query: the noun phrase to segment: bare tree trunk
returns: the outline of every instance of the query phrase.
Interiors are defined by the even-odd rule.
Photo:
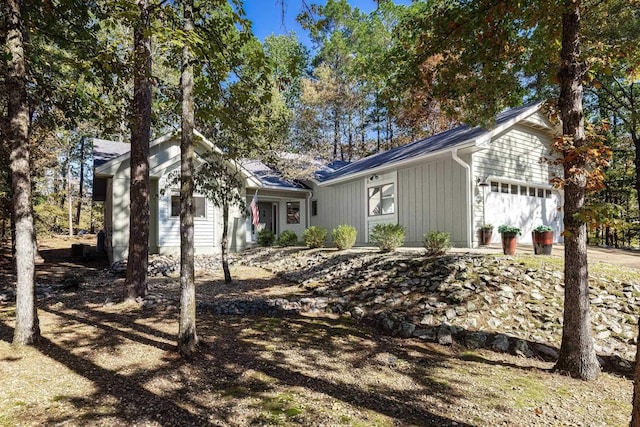
[[[225,200],[222,205],[223,211],[223,229],[221,243],[221,257],[225,283],[230,283],[232,279],[229,267],[228,258],[228,237],[229,215],[229,203]]]
[[[80,153],[79,188],[78,201],[76,211],[75,226],[79,229],[81,214],[82,205],[84,193],[84,172],[85,164],[84,166],[85,158],[85,147],[86,139],[83,135],[80,142]]]
[[[636,346],[636,355],[634,372],[633,391],[633,407],[632,412],[631,427],[640,427],[640,317],[638,320],[638,338]],[[635,185],[638,198],[639,210],[640,208],[640,138],[637,132],[636,122],[635,121],[633,127],[630,133],[635,149],[635,157],[634,161],[635,167]],[[633,94],[633,87],[629,93]]]
[[[584,166],[584,161],[578,156],[570,156],[574,159],[569,161],[565,155],[564,169],[565,187],[564,219],[565,235],[565,290],[562,343],[555,369],[580,379],[589,380],[596,378],[600,372],[600,368],[593,345],[589,309],[589,297],[585,223],[575,216],[583,209],[586,191],[586,178],[584,174],[574,173],[575,169],[581,170]],[[586,70],[586,65],[580,61],[580,0],[565,0],[565,10],[562,17],[562,45],[561,58],[562,64],[558,73],[560,88],[559,105],[563,128],[563,135],[572,139],[575,149],[585,145],[584,121],[582,105],[583,90],[582,79]]]
[[[633,398],[632,417],[630,425],[632,427],[640,427],[640,317],[638,323],[638,337],[636,345],[636,354],[634,371],[633,392]]]
[[[131,165],[130,198],[130,224],[127,268],[124,291],[124,300],[132,300],[146,296],[147,290],[148,249],[149,231],[149,149],[152,93],[151,72],[150,7],[149,0],[137,0],[140,15],[134,31],[134,87],[133,110],[131,125],[131,154],[130,161]]]
[[[37,313],[35,289],[35,235],[31,201],[29,130],[29,122],[26,83],[26,63],[23,43],[24,37],[24,29],[19,0],[5,0],[4,5],[6,32],[7,64],[6,86],[8,102],[9,140],[12,149],[10,158],[12,178],[13,216],[15,227],[15,261],[17,281],[16,296],[16,326],[14,332],[13,343],[17,345],[28,345],[36,342],[41,338]]]
[[[68,212],[68,233],[71,238],[73,234],[73,228],[72,205],[72,195],[71,172],[71,163],[69,158],[67,169],[67,190]]]
[[[634,144],[635,152],[635,157],[634,161],[635,169],[635,187],[637,195],[637,200],[639,212],[640,212],[640,136],[636,133],[635,129],[631,129],[630,134],[631,138]]]
[[[181,80],[182,104],[181,161],[180,222],[181,241],[180,282],[181,295],[180,302],[180,314],[178,340],[178,350],[183,357],[189,358],[197,351],[198,341],[196,330],[196,309],[194,267],[194,219],[193,202],[194,180],[194,106],[193,83],[193,56],[189,46],[186,42],[183,48],[183,59]],[[184,21],[183,26],[185,34],[189,35],[193,30],[193,0],[183,0]]]
[[[337,158],[339,142],[339,125],[338,114],[336,110],[333,111],[334,115],[333,119],[334,121],[333,126],[334,124],[333,141],[333,160],[336,160]]]

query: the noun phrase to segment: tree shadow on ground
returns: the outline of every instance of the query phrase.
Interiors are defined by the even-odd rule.
[[[444,348],[414,339],[402,340],[383,335],[378,331],[345,318],[309,317],[292,314],[284,318],[265,316],[215,316],[209,313],[199,313],[198,326],[203,350],[188,364],[177,357],[174,346],[178,312],[160,307],[146,309],[117,306],[97,306],[87,302],[98,301],[113,294],[114,290],[94,285],[77,292],[55,294],[41,302],[41,313],[49,320],[45,336],[38,347],[41,353],[91,382],[95,390],[82,396],[72,395],[64,397],[77,411],[69,413],[47,415],[44,425],[69,422],[120,425],[152,423],[166,426],[281,424],[309,425],[313,421],[333,425],[348,423],[347,417],[374,426],[378,416],[390,417],[400,425],[469,425],[443,415],[442,407],[452,407],[465,398],[457,389],[457,383],[441,381],[434,372],[455,358],[519,369],[530,369],[519,365],[466,354],[458,355]],[[7,325],[12,316],[0,316],[0,339],[9,343],[14,331]],[[117,361],[121,354],[127,366],[114,366],[105,362],[108,358]],[[277,281],[265,280],[257,283],[263,290],[275,285]],[[127,358],[126,352],[135,350],[140,360]],[[456,381],[474,381],[471,377],[462,377]],[[212,297],[224,298],[223,289]]]
[[[104,312],[87,308],[72,309],[51,305],[42,308],[42,312],[53,318],[59,327],[36,346],[42,354],[88,380],[94,385],[95,391],[85,396],[61,396],[78,410],[74,415],[50,415],[45,424],[68,422],[108,422],[113,425],[151,422],[167,426],[227,425],[270,424],[278,419],[289,424],[304,425],[315,419],[332,419],[331,404],[322,403],[320,408],[309,406],[298,412],[296,408],[310,394],[323,401],[340,402],[353,410],[366,412],[362,417],[373,420],[381,414],[402,424],[419,425],[451,425],[454,420],[436,414],[419,400],[426,393],[435,399],[450,404],[461,398],[453,388],[428,378],[430,369],[447,360],[442,354],[399,349],[385,338],[361,330],[351,322],[329,319],[201,316],[199,320],[203,351],[190,363],[185,363],[175,354],[175,346],[168,341],[172,336],[152,325],[176,321],[176,313],[157,310],[145,311],[146,319],[140,322],[135,313]],[[367,367],[391,376],[416,378],[417,389],[408,390],[383,384],[361,384],[342,381],[340,371],[333,367],[331,360],[348,358],[342,369],[360,369]],[[103,366],[104,354],[125,352],[133,342],[143,353],[162,352],[161,363],[150,369],[114,369]],[[250,401],[251,414],[248,419],[238,421],[238,406]],[[277,349],[284,342],[290,348],[297,348],[298,360]],[[0,337],[8,342],[12,334],[11,328],[0,322]],[[166,383],[166,389],[153,391],[147,386],[152,383]],[[65,336],[65,330],[76,330],[73,338]],[[96,356],[95,349],[103,354],[102,358]]]

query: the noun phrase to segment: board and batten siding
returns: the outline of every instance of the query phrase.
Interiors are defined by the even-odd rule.
[[[247,237],[246,232],[247,222],[246,211],[241,210],[236,204],[229,207],[228,234],[228,247],[230,252],[237,252],[243,250],[247,244]],[[213,210],[215,218],[215,234],[214,247],[212,251],[203,253],[218,253],[221,251],[221,245],[222,233],[224,224],[222,208],[214,206]],[[201,253],[206,248],[199,248],[197,253]]]
[[[366,236],[365,215],[366,200],[364,183],[364,179],[356,179],[356,180],[327,187],[315,187],[312,200],[316,200],[318,205],[318,215],[309,217],[311,225],[321,226],[327,229],[328,233],[327,238],[331,242],[331,231],[339,225],[343,224],[350,225],[356,228],[357,232],[357,237],[356,244],[364,244]]]
[[[428,232],[436,230],[450,232],[452,244],[456,246],[466,246],[467,232],[467,201],[467,191],[466,172],[461,165],[449,158],[430,162],[399,170],[397,181],[397,197],[398,223],[405,227],[406,233],[405,244],[409,246],[418,246],[423,244],[423,235]]]
[[[127,259],[128,253],[129,229],[130,204],[129,189],[130,179],[128,174],[125,176],[117,176],[112,179],[113,189],[113,202],[111,207],[112,219],[112,230],[111,241],[113,262],[119,261]]]
[[[282,234],[282,232],[286,230],[294,232],[300,240],[302,240],[306,226],[307,210],[306,199],[294,198],[288,198],[287,200],[279,201],[278,204],[278,235]],[[299,223],[287,224],[287,202],[295,203],[299,203]]]

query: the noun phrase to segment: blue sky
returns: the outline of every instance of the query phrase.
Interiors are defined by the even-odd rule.
[[[246,0],[243,2],[247,17],[253,22],[253,33],[261,40],[271,34],[285,34],[291,31],[295,32],[298,36],[299,40],[310,48],[312,47],[307,34],[296,21],[296,16],[303,11],[303,0],[284,0],[285,6],[285,12],[284,23],[281,16],[282,10],[279,0]],[[375,9],[377,3],[372,0],[348,0],[352,7],[356,7],[367,13]],[[305,0],[308,5],[313,4],[325,4],[327,0]],[[398,4],[410,4],[412,0],[393,0]]]

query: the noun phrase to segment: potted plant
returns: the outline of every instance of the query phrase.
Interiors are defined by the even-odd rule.
[[[509,225],[502,225],[498,227],[498,231],[501,235],[503,251],[504,255],[514,255],[516,250],[517,242],[517,236],[521,234],[521,229],[517,227]]]
[[[490,244],[492,236],[493,226],[490,224],[485,224],[481,225],[478,231],[479,241],[480,241],[480,245],[484,246],[488,246]]]
[[[552,227],[545,225],[538,225],[532,232],[532,238],[534,246],[534,254],[551,255],[554,233]]]

